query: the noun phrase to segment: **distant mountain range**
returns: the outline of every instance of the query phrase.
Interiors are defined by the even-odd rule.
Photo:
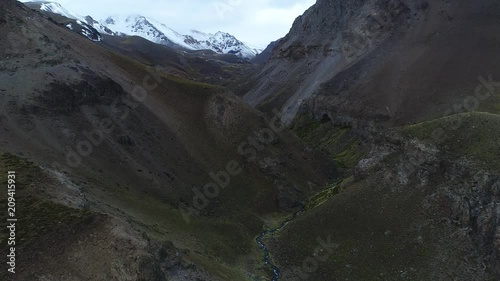
[[[140,15],[118,16],[111,16],[99,22],[90,16],[82,16],[65,8],[59,3],[47,1],[32,1],[24,4],[33,9],[37,9],[43,12],[48,13],[56,14],[76,21],[76,23],[67,23],[66,27],[73,30],[77,29],[82,34],[94,41],[98,41],[102,40],[101,34],[117,36],[138,36],[146,39],[152,42],[169,46],[175,48],[191,50],[211,50],[217,53],[224,54],[233,54],[241,58],[251,59],[263,51],[262,49],[253,47],[239,40],[231,34],[220,31],[214,34],[206,33],[196,30],[192,30],[187,34],[180,33],[170,28],[157,20]]]

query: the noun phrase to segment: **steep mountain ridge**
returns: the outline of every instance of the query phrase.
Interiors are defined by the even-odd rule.
[[[99,32],[109,34],[113,34],[113,32],[105,27],[95,20],[90,16],[82,16],[76,13],[65,8],[60,4],[56,2],[44,1],[35,1],[33,2],[29,2],[23,3],[27,6],[33,9],[39,10],[43,12],[58,15],[71,19],[75,20],[78,24],[82,25],[85,24],[93,28]]]
[[[389,124],[403,124],[436,117],[474,92],[478,84],[478,76],[494,73],[498,64],[498,56],[494,55],[499,41],[496,23],[498,4],[491,1],[403,1],[398,0],[364,1],[339,1],[321,0],[296,20],[289,34],[274,48],[273,55],[254,81],[254,87],[244,95],[246,101],[267,111],[275,107],[281,109],[284,120],[290,124],[301,108],[315,111],[317,115],[328,114],[330,119],[356,119],[375,120]],[[481,44],[481,40],[487,40],[488,44]]]
[[[289,33],[275,46],[270,60],[258,76],[255,88],[245,95],[245,100],[254,105],[260,105],[271,104],[281,109],[283,117],[287,123],[291,123],[298,111],[302,102],[312,96],[320,86],[354,64],[400,28],[408,27],[408,18],[411,14],[409,9],[393,5],[400,1],[336,1],[320,0],[301,16],[296,19]],[[384,26],[376,20],[385,21]]]

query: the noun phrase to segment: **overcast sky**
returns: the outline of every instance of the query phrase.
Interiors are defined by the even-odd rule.
[[[69,10],[81,15],[90,15],[99,20],[103,19],[111,15],[122,15],[139,14],[153,18],[180,32],[192,29],[213,33],[220,31],[229,32],[241,40],[259,47],[266,47],[268,43],[282,37],[287,34],[295,18],[301,14],[316,2],[313,0],[139,0],[54,0]],[[27,0],[22,0],[22,2],[30,2]]]

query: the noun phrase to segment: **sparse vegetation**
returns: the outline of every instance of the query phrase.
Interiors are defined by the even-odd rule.
[[[338,181],[337,183],[332,183],[329,185],[322,191],[318,193],[313,196],[308,200],[306,205],[305,208],[306,211],[314,208],[322,204],[328,200],[332,197],[340,193],[341,191],[341,187]]]
[[[302,115],[297,118],[293,126],[293,130],[299,138],[312,147],[325,151],[331,158],[335,160],[340,167],[346,169],[352,169],[366,154],[366,152],[359,137],[352,133],[351,132],[351,128],[343,126],[338,126],[329,121],[323,121],[312,118],[307,115]]]
[[[459,157],[465,156],[477,161],[485,166],[496,170],[500,170],[500,163],[497,158],[500,152],[500,129],[500,115],[488,113],[475,112],[459,114],[450,116],[401,128],[399,131],[409,136],[413,136],[437,145]]]
[[[61,229],[66,228],[76,223],[82,223],[94,216],[89,211],[70,208],[53,202],[48,199],[45,193],[45,188],[51,182],[41,169],[31,162],[22,159],[14,155],[2,153],[0,156],[0,177],[2,184],[6,185],[7,179],[6,175],[8,171],[16,171],[16,191],[15,195],[16,203],[16,213],[19,219],[18,223],[17,238],[20,246],[23,247],[33,242],[42,237],[46,234],[56,232]],[[5,189],[0,194],[0,206],[3,210],[7,210],[6,199],[7,195]],[[0,239],[0,244],[2,248],[7,246],[5,233],[3,230]],[[1,212],[5,215],[7,212]]]

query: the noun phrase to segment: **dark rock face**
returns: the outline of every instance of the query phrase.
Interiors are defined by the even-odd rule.
[[[271,57],[274,49],[277,45],[281,39],[270,43],[263,52],[259,54],[253,59],[252,60],[253,63],[259,64],[263,64],[267,62]]]
[[[296,19],[290,32],[280,43],[273,54],[274,58],[303,58],[307,55],[320,55],[327,56],[332,55],[339,50],[349,57],[359,52],[363,52],[382,39],[395,31],[396,25],[407,25],[410,18],[411,8],[401,1],[385,0],[378,1],[350,0],[338,1],[324,0],[320,1],[303,15]]]
[[[460,227],[467,230],[468,234],[472,237],[487,263],[494,265],[492,267],[498,275],[500,272],[500,264],[499,259],[500,255],[500,178],[483,171],[479,171],[467,180],[456,184],[447,186],[439,191],[437,195],[438,200],[446,207],[453,222]]]

